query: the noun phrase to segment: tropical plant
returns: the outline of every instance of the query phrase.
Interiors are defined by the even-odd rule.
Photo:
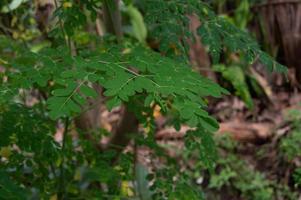
[[[173,158],[169,158],[155,140],[154,107],[159,106],[162,114],[170,116],[172,125],[178,130],[183,123],[189,125],[192,129],[186,135],[184,152],[201,160],[206,168],[213,169],[216,152],[212,135],[218,128],[218,122],[206,112],[207,96],[220,97],[228,92],[217,84],[193,71],[189,66],[187,55],[189,47],[187,39],[196,39],[188,28],[189,24],[189,15],[196,14],[201,22],[198,32],[204,45],[208,46],[208,50],[214,62],[218,63],[221,52],[225,49],[241,54],[247,63],[251,63],[258,59],[271,71],[285,72],[286,68],[275,62],[268,54],[264,53],[248,34],[213,13],[207,4],[194,0],[176,0],[172,1],[158,0],[131,1],[85,0],[75,0],[55,2],[53,15],[56,21],[51,30],[42,33],[48,41],[47,45],[36,47],[33,40],[16,37],[13,41],[11,35],[0,37],[1,72],[0,101],[0,129],[1,165],[0,198],[11,199],[112,199],[133,198],[148,199],[150,192],[153,199],[201,199],[203,195],[190,178],[181,171]],[[124,125],[139,123],[133,128],[121,126],[121,131],[112,136],[113,140],[106,149],[99,146],[98,139],[106,134],[104,130],[81,128],[76,122],[84,113],[97,107],[99,101],[104,102],[109,110],[121,105],[125,110]],[[166,158],[165,167],[159,167],[147,176],[150,191],[141,193],[137,186],[135,164],[136,156],[134,152],[123,153],[123,149],[131,139],[134,139],[135,146],[146,146],[153,150],[156,156]],[[102,38],[85,30],[98,19],[98,13],[101,9],[104,14],[103,20],[108,33]],[[30,3],[23,3],[12,9],[11,4],[3,6],[11,9],[1,13],[11,20],[5,13],[11,14],[21,8],[21,16],[31,8]],[[58,130],[57,126],[63,126],[62,142],[55,141],[52,135]],[[147,46],[147,36],[152,40],[157,41],[160,45],[156,51]],[[36,98],[36,103],[29,105],[28,98]],[[127,19],[125,26],[121,23],[121,15]],[[138,124],[142,126],[144,131],[138,128]],[[95,89],[101,87],[102,93]]]

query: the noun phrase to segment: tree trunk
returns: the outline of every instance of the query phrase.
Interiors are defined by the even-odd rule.
[[[121,118],[117,128],[114,131],[112,137],[109,142],[102,150],[113,149],[117,151],[118,155],[129,142],[131,138],[130,138],[129,134],[138,133],[138,121],[134,113],[130,112],[126,106],[123,106],[123,110]],[[104,3],[103,17],[105,22],[106,30],[110,33],[116,35],[118,41],[120,42],[123,36],[122,31],[122,23],[120,9],[119,0],[109,1],[111,0],[105,0]],[[101,94],[99,97],[91,103],[96,105],[95,107],[81,114],[81,115],[76,121],[76,126],[89,134],[89,132],[94,130],[99,127],[100,115],[100,106],[105,101],[101,101]]]
[[[273,49],[279,49],[278,57],[283,57],[283,63],[290,68],[294,68],[296,73],[296,79],[299,85],[301,84],[301,44],[301,4],[300,0],[270,0],[265,3],[255,6],[255,11],[258,12],[260,16],[262,16],[264,26],[263,26],[265,34],[262,35],[267,41],[269,45],[271,45]]]

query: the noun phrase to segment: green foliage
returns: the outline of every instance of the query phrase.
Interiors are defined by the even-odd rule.
[[[53,140],[52,135],[55,129],[54,124],[45,117],[38,108],[29,109],[21,105],[14,105],[6,106],[1,108],[0,126],[1,138],[0,146],[2,154],[2,158],[5,158],[1,164],[0,171],[6,174],[3,178],[3,182],[7,179],[8,183],[3,185],[1,195],[5,195],[4,190],[6,190],[8,196],[17,195],[17,197],[13,197],[10,199],[26,199],[24,195],[30,196],[29,188],[24,188],[28,181],[32,183],[42,191],[46,192],[47,186],[51,185],[51,178],[49,178],[49,173],[47,169],[53,162],[59,158],[59,145]],[[17,182],[17,184],[12,181],[9,175]],[[25,184],[20,187],[19,183]],[[50,183],[46,184],[47,180]]]
[[[300,187],[301,185],[301,168],[297,168],[294,172],[293,177],[295,184],[296,187]]]
[[[29,195],[27,194],[30,193],[23,188],[22,188],[16,185],[15,184],[4,171],[0,171],[1,178],[0,183],[0,199],[13,199],[18,200],[27,199]]]
[[[234,65],[232,66],[226,67],[223,65],[216,65],[213,67],[215,71],[220,72],[224,78],[232,84],[236,91],[236,95],[242,98],[242,99],[246,104],[249,109],[251,109],[253,106],[253,101],[247,84],[245,75],[241,67],[239,66]]]
[[[293,110],[289,110],[287,114],[287,120],[292,122],[293,128],[291,132],[283,139],[281,141],[280,145],[280,149],[281,151],[288,160],[291,161],[295,158],[301,156],[301,129],[300,125],[301,113],[300,111],[296,109],[291,109]]]
[[[296,109],[292,109],[287,112],[287,119],[292,125],[292,129],[280,142],[279,149],[284,158],[284,160],[290,163],[294,162],[294,160],[300,158],[301,154],[301,128],[300,124],[301,114],[300,110]],[[296,168],[293,173],[292,177],[294,182],[294,186],[297,188],[301,186],[301,177],[300,168]]]
[[[269,71],[286,72],[286,68],[273,60],[269,55],[262,51],[253,39],[248,34],[227,21],[223,18],[217,16],[211,11],[207,5],[196,0],[182,1],[184,0],[169,1],[165,2],[160,0],[146,0],[147,4],[146,9],[146,22],[152,27],[154,27],[152,31],[154,37],[160,40],[161,48],[163,52],[168,52],[172,44],[175,45],[178,50],[182,52],[187,52],[187,39],[192,38],[192,33],[188,30],[189,20],[188,15],[193,13],[197,15],[201,21],[201,25],[197,31],[200,36],[204,45],[207,45],[212,56],[214,63],[218,63],[223,48],[227,49],[231,52],[236,52],[244,54],[244,57],[247,63],[251,63],[255,60],[258,59],[267,67]],[[182,44],[177,42],[183,40]]]
[[[7,107],[8,106],[3,107],[0,111],[1,115],[0,119],[1,123],[0,127],[1,133],[3,137],[0,142],[0,146],[7,146],[15,144],[23,151],[29,152],[33,152],[42,159],[48,156],[55,156],[56,152],[56,146],[54,142],[52,142],[52,134],[54,131],[54,123],[48,120],[45,116],[41,115],[37,109],[28,109],[23,106],[19,105],[14,105]]]
[[[80,131],[77,135],[71,137],[74,119],[87,109],[94,107],[88,103],[100,95],[95,91],[94,86],[102,86],[108,110],[123,104],[136,114],[139,123],[150,130],[146,135],[134,138],[137,145],[149,146],[157,155],[166,158],[168,166],[164,169],[158,169],[151,180],[154,184],[150,187],[153,199],[201,199],[202,195],[199,189],[192,186],[191,180],[179,170],[176,162],[165,154],[154,139],[154,131],[153,106],[160,106],[163,115],[171,116],[171,122],[177,130],[181,124],[186,124],[192,128],[185,136],[185,151],[188,156],[196,156],[205,168],[213,171],[216,158],[216,151],[212,134],[218,130],[218,122],[206,112],[207,97],[220,97],[228,92],[217,84],[193,71],[189,66],[187,56],[188,48],[187,39],[193,40],[192,33],[187,29],[189,24],[187,14],[195,14],[200,18],[202,25],[198,31],[204,44],[207,45],[214,61],[218,62],[223,49],[244,54],[247,61],[252,62],[258,57],[270,70],[285,71],[285,69],[260,50],[258,46],[247,34],[213,13],[208,6],[195,0],[183,1],[146,0],[140,12],[129,4],[128,10],[134,35],[140,43],[134,42],[128,38],[117,44],[115,38],[105,37],[100,41],[84,34],[89,20],[95,20],[97,9],[107,3],[113,11],[112,2],[82,1],[71,1],[67,4],[62,3],[53,15],[59,20],[49,35],[52,42],[50,47],[30,49],[5,37],[0,37],[1,66],[5,69],[1,74],[0,97],[0,137],[1,159],[0,171],[7,185],[0,181],[0,197],[15,195],[20,199],[32,198],[41,199],[48,199],[56,196],[60,199],[70,199],[74,198],[85,199],[121,199],[131,195],[125,194],[122,185],[129,182],[134,183],[133,155],[122,153],[116,163],[111,164],[116,152],[110,151],[99,153]],[[219,188],[228,180],[234,179],[239,189],[258,199],[269,198],[270,189],[262,190],[269,187],[269,183],[263,183],[261,175],[256,175],[253,186],[243,185],[229,166],[221,178],[215,178],[211,186]],[[145,46],[146,32],[141,13],[144,13],[151,37],[160,40],[160,52],[156,52]],[[54,142],[53,135],[57,130],[56,125],[65,122],[62,143]],[[27,106],[26,99],[28,91],[38,91],[38,103],[33,106]],[[239,79],[240,82],[233,85],[243,93],[243,79]],[[91,135],[92,140],[103,136],[97,131]],[[173,181],[176,176],[177,182]]]
[[[217,164],[222,166],[220,172],[212,176],[209,187],[212,188],[221,189],[222,186],[227,188],[232,187],[237,191],[241,192],[243,199],[256,199],[260,200],[267,199],[272,199],[273,191],[272,185],[269,181],[265,180],[264,176],[258,172],[251,170],[247,163],[240,159],[234,154],[230,154],[225,157],[221,158],[217,163]],[[227,147],[231,149],[235,147],[232,140],[228,137],[223,137],[221,147]]]
[[[226,197],[231,198],[237,196],[239,196],[244,199],[257,200],[268,200],[276,198],[289,199],[293,200],[297,198],[296,193],[292,192],[288,187],[279,183],[275,180],[271,180],[266,178],[265,173],[261,172],[257,169],[252,166],[252,164],[242,159],[236,151],[238,144],[232,139],[227,135],[217,136],[217,145],[220,152],[222,156],[217,160],[216,165],[217,165],[216,169],[217,173],[212,174],[210,178],[208,188],[210,189],[206,194],[209,199],[222,199]],[[296,172],[295,178],[298,177]],[[228,191],[225,193],[221,191]]]
[[[280,146],[282,151],[289,161],[297,157],[301,156],[301,149],[300,151],[301,143],[301,134],[300,130],[295,130],[291,132],[286,138],[282,140]]]
[[[128,15],[130,18],[131,23],[132,27],[132,31],[130,32],[139,42],[143,43],[146,41],[147,35],[147,28],[144,22],[143,16],[142,15],[138,9],[131,4],[127,6],[126,6],[125,10]]]
[[[141,102],[144,107],[149,107],[153,103],[160,105],[163,111],[168,112],[170,109],[177,113],[178,119],[181,123],[187,123],[192,127],[196,127],[199,129],[190,133],[187,139],[187,149],[193,153],[196,149],[200,154],[200,159],[202,159],[207,167],[212,167],[215,154],[211,133],[217,130],[218,124],[204,109],[206,105],[203,98],[210,95],[216,97],[220,97],[226,91],[211,81],[202,77],[182,64],[177,63],[170,59],[162,57],[158,54],[141,47],[134,47],[129,49],[129,53],[123,54],[120,48],[111,48],[95,56],[87,56],[83,57],[79,55],[74,57],[69,56],[63,49],[60,50],[46,49],[37,54],[33,53],[28,53],[19,57],[14,62],[15,69],[18,69],[18,73],[12,72],[8,74],[10,79],[10,85],[28,88],[35,86],[41,88],[45,88],[51,81],[54,85],[46,90],[50,96],[47,101],[47,109],[49,109],[49,116],[54,119],[76,116],[81,112],[81,108],[85,105],[87,97],[94,99],[97,95],[92,88],[93,82],[101,85],[107,90],[103,93],[111,99],[106,103],[112,107],[117,106],[122,102],[129,103],[135,96],[142,95],[147,98]],[[101,178],[93,181],[108,182],[113,177]],[[4,97],[3,101],[11,102],[11,98]],[[28,68],[29,65],[38,66],[35,68]],[[34,122],[27,121],[30,127]],[[20,134],[25,132],[22,130],[17,130]],[[11,128],[14,124],[6,124]],[[104,168],[110,174],[109,168]],[[62,71],[62,66],[67,66]],[[42,126],[38,122],[37,126]],[[52,141],[51,137],[47,141]],[[96,173],[92,177],[97,177]]]

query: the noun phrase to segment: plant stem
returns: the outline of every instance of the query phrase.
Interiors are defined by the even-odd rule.
[[[60,28],[63,34],[63,36],[67,46],[68,46],[70,52],[72,55],[71,41],[64,28],[63,22],[62,22],[61,18],[58,17],[59,23]],[[57,0],[54,0],[55,6],[56,11],[58,8],[58,4]]]
[[[66,140],[68,131],[69,123],[69,119],[67,116],[65,120],[65,125],[63,134],[62,145],[61,154],[62,156],[61,161],[60,170],[59,185],[58,183],[59,189],[58,187],[59,195],[59,199],[63,199],[65,191],[65,174],[64,170],[65,156]]]

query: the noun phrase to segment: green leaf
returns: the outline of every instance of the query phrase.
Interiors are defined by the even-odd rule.
[[[115,107],[122,105],[121,104],[121,100],[117,97],[113,97],[115,98],[112,98],[106,102],[107,109],[110,111]]]
[[[200,124],[205,130],[209,130],[208,131],[213,133],[217,131],[219,128],[218,122],[213,118],[208,116],[209,117],[204,117],[200,118]]]
[[[1,171],[0,172],[0,177],[1,175],[0,184],[0,199],[10,199],[23,200],[28,198],[29,196],[29,192],[15,184],[7,175],[7,172]]]
[[[141,14],[137,8],[135,8],[132,4],[128,6],[127,7],[127,13],[130,17],[133,31],[133,34],[139,42],[144,43],[147,36],[147,29],[144,22],[142,14]]]
[[[153,95],[149,95],[145,98],[144,105],[144,106],[149,107],[154,100],[155,100]]]
[[[245,75],[242,68],[238,66],[234,65],[226,67],[223,65],[217,65],[213,67],[215,71],[221,72],[223,77],[232,84],[236,91],[236,93],[239,97],[243,98],[242,99],[246,104],[249,109],[252,109],[253,107],[253,101],[250,93],[249,88],[245,79]]]
[[[95,89],[89,87],[84,84],[83,84],[80,86],[80,90],[85,96],[90,97],[96,98],[98,95],[96,91],[95,90]]]

